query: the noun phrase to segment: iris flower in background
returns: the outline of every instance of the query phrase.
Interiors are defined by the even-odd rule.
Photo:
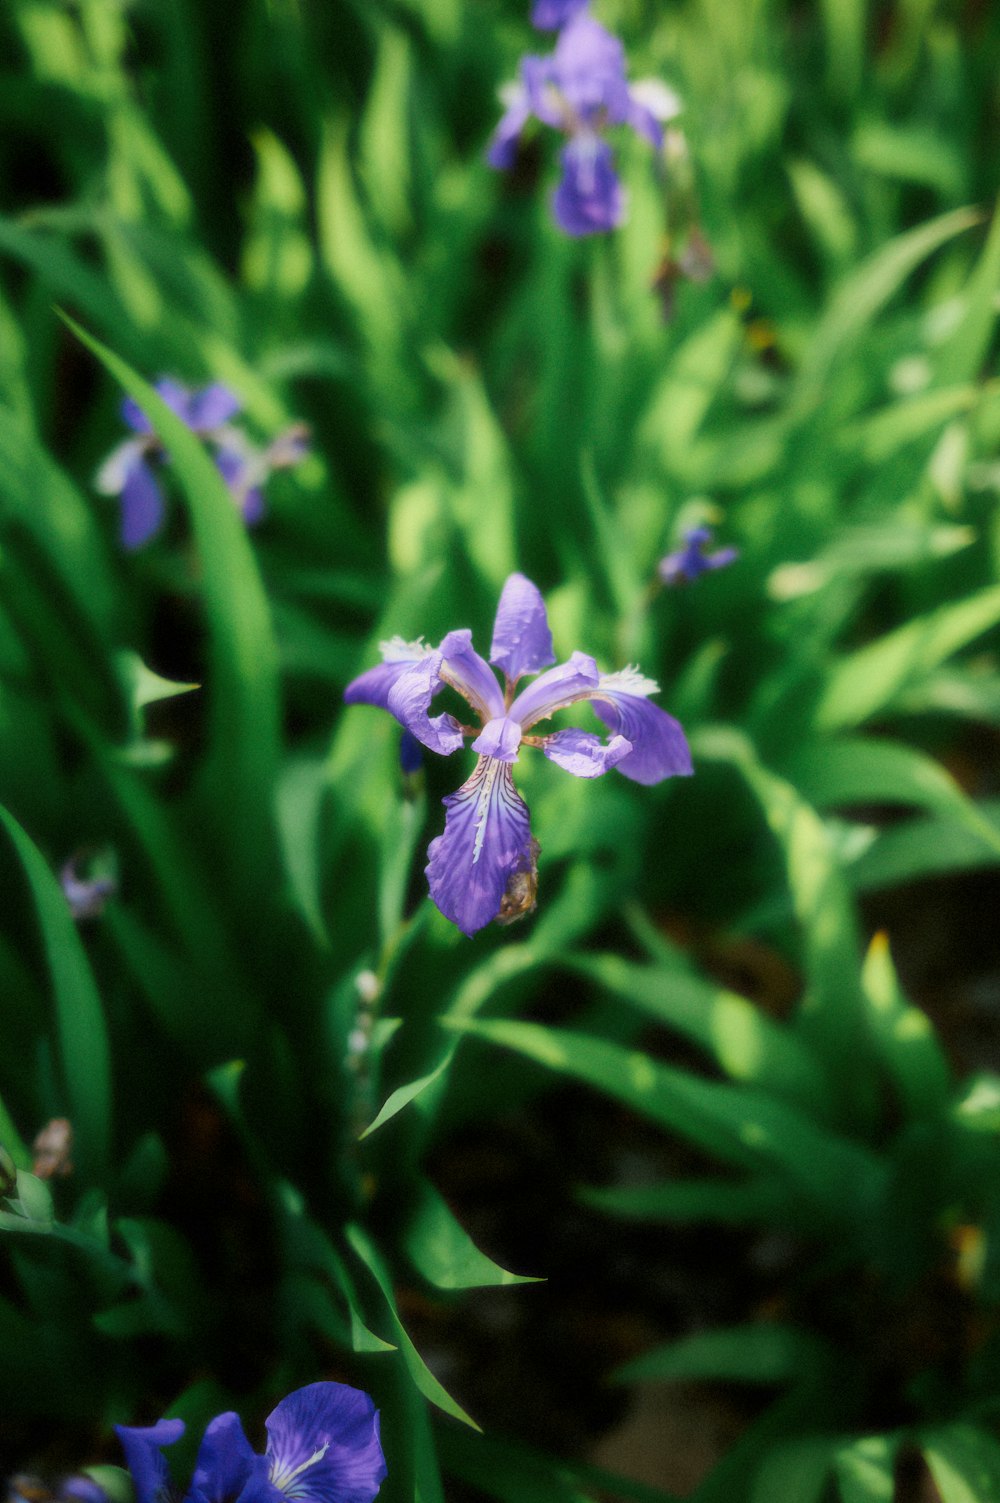
[[[541,30],[557,30],[587,8],[588,0],[534,0],[531,19],[534,26]]]
[[[725,547],[709,554],[706,549],[712,538],[711,529],[704,526],[688,529],[683,535],[683,544],[681,548],[665,556],[658,565],[658,573],[664,584],[671,585],[692,582],[704,573],[722,568],[734,562],[739,557],[739,550],[734,547]]]
[[[444,834],[431,841],[427,868],[431,897],[443,914],[470,936],[496,918],[508,921],[533,908],[539,846],[530,833],[529,811],[515,789],[511,772],[522,744],[537,747],[552,761],[577,777],[594,778],[614,767],[637,783],[650,784],[692,771],[689,749],[680,724],[648,699],[659,687],[633,668],[602,675],[592,657],[578,651],[557,667],[545,607],[537,587],[521,574],[512,574],[503,586],[494,627],[489,661],[504,674],[504,691],[487,663],[473,650],[471,630],[450,631],[437,648],[396,638],[381,645],[384,662],[364,673],[347,687],[344,700],[387,708],[424,747],[449,756],[470,736],[479,758],[469,779],[443,801],[447,810]],[[580,700],[589,700],[611,734],[608,740],[577,728],[533,735],[535,725]],[[428,715],[431,700],[444,686],[456,690],[471,707],[479,726],[463,725],[450,714]],[[533,683],[517,691],[521,678],[538,674]]]
[[[307,453],[308,432],[302,424],[296,424],[264,450],[257,447],[230,421],[242,410],[238,397],[219,382],[193,391],[171,378],[161,378],[154,386],[158,394],[187,428],[214,447],[216,463],[247,525],[254,525],[264,515],[263,485],[271,471],[297,464]],[[134,436],[123,441],[110,453],[98,471],[94,484],[99,493],[121,497],[121,543],[126,550],[133,551],[151,540],[163,528],[166,502],[155,470],[166,459],[163,446],[141,408],[129,397],[122,402],[122,417]]]
[[[506,109],[487,150],[489,164],[502,170],[514,164],[519,137],[532,117],[562,132],[567,139],[560,153],[561,176],[552,202],[558,226],[573,237],[613,230],[624,217],[625,196],[615,168],[612,150],[602,133],[608,125],[628,125],[659,151],[663,141],[662,123],[680,113],[680,100],[664,83],[654,80],[628,85],[623,44],[585,11],[578,8],[561,30],[553,53],[547,57],[532,55],[522,58],[519,79],[501,93]],[[537,7],[545,18],[574,9],[565,5],[551,4]]]
[[[280,1402],[266,1421],[268,1440],[265,1456],[253,1452],[235,1412],[222,1413],[208,1424],[199,1449],[184,1503],[372,1503],[387,1472],[379,1437],[379,1414],[368,1394],[344,1384],[320,1381],[296,1391]],[[135,1486],[136,1503],[168,1503],[180,1493],[172,1489],[162,1448],[177,1442],[186,1427],[180,1419],[163,1419],[148,1428],[116,1426]]]
[[[75,855],[65,862],[59,872],[59,883],[75,920],[87,920],[100,916],[109,898],[115,895],[118,889],[117,879],[106,856],[96,864],[109,869],[91,871],[89,875],[82,875],[80,868],[84,858],[80,855]]]

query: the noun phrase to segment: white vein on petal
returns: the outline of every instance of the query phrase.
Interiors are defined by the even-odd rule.
[[[408,643],[401,635],[396,635],[389,639],[379,643],[379,649],[385,662],[416,662],[433,654],[435,648],[425,643],[422,636]]]
[[[308,1459],[291,1469],[287,1469],[287,1463],[276,1457],[272,1463],[270,1482],[290,1499],[309,1496],[308,1487],[296,1487],[290,1486],[297,1477],[324,1458],[329,1448],[329,1441],[311,1455]]]

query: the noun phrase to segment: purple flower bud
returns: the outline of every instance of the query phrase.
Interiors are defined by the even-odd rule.
[[[704,573],[720,569],[734,562],[739,557],[739,550],[734,547],[727,547],[711,553],[705,551],[712,538],[711,528],[703,526],[686,530],[683,536],[683,547],[665,556],[658,565],[658,573],[664,584],[673,585],[693,582]]]

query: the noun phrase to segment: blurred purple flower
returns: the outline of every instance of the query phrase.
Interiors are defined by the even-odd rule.
[[[247,525],[260,521],[264,508],[262,486],[272,471],[298,463],[308,451],[308,429],[298,423],[261,450],[230,422],[242,410],[238,397],[218,382],[193,391],[170,378],[160,378],[154,389],[187,428],[214,447],[216,463]],[[162,528],[165,515],[164,497],[155,469],[165,458],[163,446],[140,407],[129,397],[122,402],[122,418],[134,434],[111,451],[98,471],[94,484],[99,493],[121,497],[121,544],[131,552],[150,541]]]
[[[539,0],[534,16],[537,25],[563,25],[551,56],[528,55],[522,59],[519,79],[502,92],[506,111],[496,129],[486,155],[491,165],[502,170],[513,164],[520,135],[532,117],[562,132],[568,138],[560,154],[561,176],[552,204],[557,223],[568,235],[581,236],[613,229],[623,218],[626,199],[615,169],[612,150],[601,134],[608,125],[627,125],[659,150],[663,140],[662,123],[678,113],[681,105],[672,90],[655,80],[629,86],[622,43],[578,5]]]
[[[265,1456],[253,1452],[235,1412],[222,1413],[208,1424],[199,1449],[184,1503],[372,1503],[387,1472],[379,1437],[379,1415],[369,1395],[352,1387],[334,1382],[319,1382],[297,1390],[279,1403],[266,1421],[268,1440]],[[148,1428],[116,1426],[135,1487],[136,1503],[167,1503],[179,1493],[172,1489],[162,1448],[176,1442],[185,1431],[183,1421],[165,1419]]]
[[[587,8],[588,0],[534,0],[531,19],[534,26],[541,30],[557,30]]]
[[[59,873],[59,882],[74,919],[78,921],[92,919],[100,916],[108,899],[117,892],[117,880],[110,872],[84,877],[79,872],[80,856],[74,856],[65,862]]]
[[[739,557],[739,550],[734,547],[727,547],[711,553],[705,551],[712,538],[711,528],[702,526],[686,530],[683,536],[683,547],[663,557],[658,566],[658,572],[661,579],[666,585],[676,585],[686,582],[692,582],[704,573],[722,568],[734,562]]]
[[[448,756],[471,738],[479,759],[468,781],[443,800],[447,811],[444,834],[431,841],[427,868],[431,897],[443,914],[470,936],[496,918],[508,920],[534,907],[538,846],[531,836],[528,810],[513,786],[512,767],[522,743],[538,747],[549,759],[577,777],[593,778],[613,767],[643,785],[692,772],[689,749],[680,724],[648,699],[659,687],[633,668],[601,675],[593,658],[579,651],[557,667],[545,607],[537,587],[521,574],[512,574],[503,586],[494,626],[489,662],[504,674],[504,692],[488,664],[474,651],[469,629],[449,632],[437,648],[396,638],[382,645],[383,663],[362,674],[345,689],[345,702],[372,704],[388,710],[425,747]],[[612,734],[608,740],[576,728],[540,735],[529,734],[534,726],[564,708],[586,698]],[[479,724],[475,727],[460,724],[451,714],[428,716],[431,700],[444,686],[456,690],[470,706]],[[517,694],[520,678],[541,674]]]

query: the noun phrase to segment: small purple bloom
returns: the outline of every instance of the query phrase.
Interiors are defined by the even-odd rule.
[[[686,582],[692,582],[704,573],[720,569],[734,562],[739,557],[739,550],[734,547],[728,547],[709,553],[705,551],[712,538],[711,529],[703,526],[686,530],[683,536],[683,547],[663,557],[658,566],[658,572],[661,579],[666,585],[676,585]]]
[[[62,867],[59,874],[60,885],[69,905],[73,918],[79,921],[100,917],[108,899],[117,892],[117,881],[111,873],[97,874],[87,877],[80,875],[78,857],[71,857]]]
[[[399,758],[401,771],[406,776],[411,776],[421,771],[424,759],[421,745],[409,731],[404,729],[401,736],[399,748]]]
[[[588,0],[534,0],[531,19],[534,26],[541,30],[557,30],[587,8]]]
[[[396,638],[382,645],[383,663],[356,678],[345,690],[345,702],[372,704],[390,711],[421,744],[448,756],[470,738],[479,758],[467,782],[443,800],[447,811],[444,832],[430,843],[427,871],[431,896],[441,912],[469,936],[497,918],[505,922],[533,908],[539,846],[531,835],[528,810],[513,785],[512,767],[523,744],[538,747],[548,759],[577,777],[594,778],[614,767],[633,780],[647,785],[692,771],[689,749],[680,724],[648,699],[659,687],[633,668],[602,675],[592,657],[579,651],[557,667],[544,603],[538,589],[522,574],[510,575],[498,603],[489,662],[504,673],[503,691],[490,667],[473,649],[470,630],[452,631],[437,648]],[[589,700],[611,733],[607,740],[578,728],[533,735],[535,725],[580,700]],[[445,686],[457,691],[473,710],[478,726],[462,725],[450,714],[429,716],[430,701]],[[517,685],[527,675],[534,680],[518,692]]]
[[[161,378],[154,386],[159,395],[185,426],[213,447],[219,469],[247,525],[253,525],[263,517],[264,505],[262,486],[272,471],[297,464],[308,451],[308,430],[297,423],[263,449],[253,445],[231,420],[240,413],[241,405],[235,394],[218,382],[193,390],[170,378]],[[155,537],[165,522],[165,500],[156,471],[166,458],[163,446],[138,404],[128,397],[122,403],[122,418],[135,435],[119,444],[101,465],[94,482],[99,493],[121,497],[121,544],[128,551],[134,551]]]
[[[581,236],[612,230],[624,217],[625,195],[616,173],[612,152],[602,133],[608,125],[628,125],[658,149],[663,141],[661,123],[677,113],[681,105],[671,90],[655,81],[629,86],[622,43],[590,16],[583,4],[557,0],[537,0],[533,17],[538,27],[561,27],[554,51],[549,57],[530,55],[522,59],[519,80],[501,95],[507,108],[486,151],[490,165],[502,169],[513,165],[518,137],[532,116],[560,131],[568,138],[560,154],[561,177],[552,203],[556,221],[568,235]]]
[[[321,1381],[297,1390],[279,1403],[266,1421],[268,1440],[265,1456],[254,1452],[235,1413],[228,1412],[214,1418],[206,1428],[183,1503],[372,1503],[387,1472],[379,1436],[379,1414],[368,1394],[343,1384]],[[150,1428],[116,1426],[134,1482],[137,1503],[171,1503],[181,1495],[171,1485],[162,1448],[176,1442],[185,1431],[181,1420],[162,1420]]]

